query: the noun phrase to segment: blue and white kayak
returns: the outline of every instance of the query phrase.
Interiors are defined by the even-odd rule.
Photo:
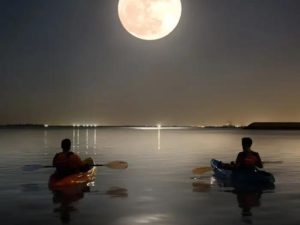
[[[221,165],[222,165],[221,161],[215,160],[217,159],[212,159],[211,162],[211,166],[214,172],[214,178],[220,182],[222,182],[225,186],[242,187],[274,187],[275,178],[274,177],[271,173],[265,171],[259,170],[248,171],[238,170],[233,170],[223,169]]]

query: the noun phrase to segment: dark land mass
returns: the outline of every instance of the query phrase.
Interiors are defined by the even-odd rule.
[[[267,130],[300,130],[300,122],[255,122],[250,124],[244,129],[250,129]]]
[[[0,128],[44,128],[45,126],[41,124],[10,124],[6,125],[0,125]]]

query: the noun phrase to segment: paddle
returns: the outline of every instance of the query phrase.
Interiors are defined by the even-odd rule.
[[[210,167],[197,167],[199,168],[195,168],[192,170],[194,174],[196,174],[200,175],[209,171],[212,171],[212,168]],[[284,162],[282,161],[263,161],[263,164],[281,164]]]
[[[106,164],[95,164],[90,166],[94,166],[97,167],[104,166],[113,169],[126,169],[128,167],[128,163],[124,161],[112,161]],[[53,166],[47,165],[33,164],[31,165],[26,165],[22,167],[23,171],[34,171],[43,168],[56,168]]]

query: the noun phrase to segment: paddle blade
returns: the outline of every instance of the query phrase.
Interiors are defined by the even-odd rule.
[[[210,167],[199,167],[194,169],[193,170],[194,175],[195,174],[199,174],[197,175],[205,173],[212,170],[212,168]]]
[[[33,171],[37,170],[41,168],[44,168],[44,166],[39,164],[35,164],[31,165],[24,165],[22,168],[23,171]]]
[[[124,161],[113,161],[111,162],[110,162],[104,165],[105,166],[112,169],[126,169],[128,167],[128,163]]]

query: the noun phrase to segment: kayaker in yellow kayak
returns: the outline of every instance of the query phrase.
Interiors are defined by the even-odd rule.
[[[53,166],[56,167],[56,173],[61,176],[65,176],[83,171],[89,169],[85,167],[89,166],[88,165],[84,163],[78,155],[71,151],[70,152],[71,146],[71,140],[69,139],[63,139],[61,143],[62,152],[56,154],[53,159]]]

